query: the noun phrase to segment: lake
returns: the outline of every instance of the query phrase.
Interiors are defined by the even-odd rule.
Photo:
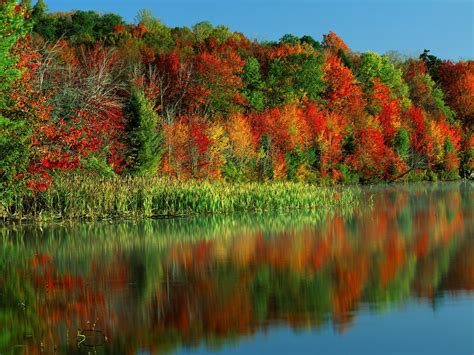
[[[144,354],[167,353],[190,354],[224,353],[229,354],[474,354],[474,184],[467,182],[438,184],[426,183],[362,188],[360,204],[353,208],[335,211],[304,211],[288,213],[226,215],[154,220],[11,227],[0,229],[0,354],[88,354]]]

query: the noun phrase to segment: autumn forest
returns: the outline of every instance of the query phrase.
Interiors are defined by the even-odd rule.
[[[473,170],[474,61],[441,60],[428,50],[413,58],[406,58],[395,53],[354,52],[334,31],[323,35],[321,40],[308,36],[285,35],[277,42],[257,42],[225,27],[202,22],[191,27],[169,28],[145,9],[139,12],[134,23],[127,23],[119,15],[82,11],[49,13],[43,0],[32,6],[30,1],[1,0],[0,10],[0,215],[12,214],[18,201],[46,193],[59,180],[78,175],[94,179],[160,178],[225,183],[247,183],[277,181],[322,185],[471,178]]]
[[[229,20],[230,7],[243,10],[256,1],[235,0],[214,11],[220,1],[173,0],[147,2],[158,11],[141,10],[130,20],[145,0],[108,2],[118,14],[85,10],[106,8],[105,3],[50,1],[51,11],[44,0],[0,0],[0,354],[273,354],[474,354],[474,135],[474,60],[450,58],[470,50],[465,29],[464,5],[455,1],[437,2],[437,11],[427,11],[426,3],[385,1],[358,1],[355,7],[326,1],[302,2],[285,27],[271,30],[273,40],[249,38],[248,19]],[[367,8],[382,15],[361,31],[348,32],[358,21],[343,17],[340,5],[360,16]],[[415,32],[414,24],[385,9],[413,9],[415,23],[446,22],[435,30]],[[279,14],[263,17],[255,11],[259,29],[279,27]],[[237,28],[200,20],[203,13],[211,19],[222,18]],[[372,39],[386,36],[382,25],[394,34],[381,47]],[[463,49],[442,41],[458,33]],[[401,50],[417,49],[411,56],[392,51],[377,53],[393,46]],[[258,0],[259,9],[267,11],[275,0]],[[369,30],[381,30],[373,38],[358,35]],[[282,0],[275,12],[295,6]],[[84,9],[57,12],[74,3]],[[193,5],[203,9],[189,17]],[[401,23],[389,25],[386,15]],[[166,26],[167,21],[183,27]]]

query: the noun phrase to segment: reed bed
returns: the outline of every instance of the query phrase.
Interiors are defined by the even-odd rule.
[[[282,211],[286,210],[349,207],[356,204],[359,194],[356,188],[324,187],[300,183],[286,182],[250,183],[232,184],[221,182],[193,181],[180,181],[163,178],[120,177],[114,178],[97,178],[78,176],[58,177],[47,191],[37,193],[32,196],[18,196],[14,204],[5,210],[0,217],[5,220],[20,220],[24,219],[41,220],[83,219],[94,220],[98,219],[166,217],[202,214],[211,214],[245,212]]]

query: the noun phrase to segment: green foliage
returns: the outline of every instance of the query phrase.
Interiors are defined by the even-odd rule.
[[[25,172],[29,162],[29,149],[31,137],[31,129],[23,118],[17,119],[11,116],[5,117],[0,114],[0,210],[2,205],[8,205],[11,201],[12,197],[19,191],[23,191],[24,187],[19,176]]]
[[[234,183],[243,181],[245,176],[244,171],[244,167],[243,167],[237,162],[232,159],[229,159],[226,163],[222,169],[222,176],[224,177],[225,181]]]
[[[444,145],[444,152],[446,153],[450,153],[454,151],[454,145],[452,141],[449,136],[445,138]]]
[[[341,175],[341,182],[344,184],[355,184],[359,183],[359,175],[355,172],[351,171],[351,169],[345,164],[341,164],[339,168]]]
[[[344,49],[340,48],[337,54],[340,59],[341,59],[341,63],[348,68],[352,70],[355,68],[351,58],[350,57]]]
[[[344,155],[353,155],[355,152],[356,145],[355,138],[353,134],[348,134],[344,139],[342,145],[342,147]]]
[[[310,45],[313,49],[317,51],[321,51],[322,50],[322,46],[320,42],[315,40],[312,36],[306,35],[305,35],[300,38],[300,43],[306,43]]]
[[[427,180],[433,182],[437,182],[439,179],[438,174],[436,172],[432,171],[427,171],[426,176]]]
[[[32,218],[95,219],[121,217],[145,217],[191,215],[195,214],[276,211],[287,211],[297,209],[320,209],[324,207],[325,211],[335,208],[349,208],[358,204],[359,192],[351,189],[320,187],[303,183],[282,182],[260,183],[240,183],[234,184],[200,181],[180,181],[155,177],[131,177],[99,178],[92,176],[75,175],[57,177],[48,191],[41,191],[28,198],[18,198],[15,215],[0,211],[0,218]],[[339,194],[339,198],[334,200],[334,194]]]
[[[410,145],[409,134],[406,128],[402,127],[398,131],[395,137],[395,149],[398,154],[402,157],[402,159],[406,160],[408,156],[410,148]]]
[[[31,129],[26,120],[17,110],[14,102],[10,99],[12,92],[12,85],[22,77],[22,69],[17,67],[19,57],[13,53],[15,44],[27,33],[29,26],[25,22],[22,10],[18,10],[16,1],[9,0],[0,3],[0,46],[0,209],[10,203],[12,197],[18,190],[23,188],[20,177],[26,170],[28,164],[29,148],[31,133]]]
[[[35,22],[40,19],[44,17],[47,13],[48,12],[48,8],[44,0],[37,0],[37,1],[32,10],[32,17]]]
[[[294,150],[296,151],[289,152],[285,154],[286,159],[287,163],[287,177],[289,181],[297,181],[297,175],[296,175],[298,168],[306,162],[306,156],[303,151],[299,150]]]
[[[24,7],[26,11],[28,11],[32,10],[32,4],[31,0],[20,0],[20,6]]]
[[[81,167],[82,169],[81,173],[90,175],[98,177],[99,176],[108,177],[110,178],[116,176],[111,165],[107,163],[106,159],[103,157],[89,156],[81,159]]]
[[[148,45],[154,48],[159,51],[164,51],[172,49],[174,46],[174,42],[171,33],[171,29],[163,24],[162,24],[160,20],[154,17],[150,10],[143,10],[139,11],[135,21],[144,25],[148,31],[144,36],[143,41]]]
[[[267,107],[274,107],[285,103],[294,102],[303,98],[307,97],[312,100],[316,100],[324,90],[325,84],[322,78],[323,74],[322,65],[323,61],[322,56],[314,54],[294,54],[283,58],[277,58],[271,62],[266,83],[266,87]]]
[[[273,165],[271,157],[271,141],[268,135],[264,134],[261,139],[258,154],[257,168],[260,181],[264,181],[269,180],[273,178]]]
[[[195,36],[196,41],[200,42],[205,40],[211,35],[214,30],[214,27],[210,21],[202,21],[192,26],[192,30]]]
[[[461,151],[460,158],[460,173],[463,178],[474,179],[474,145],[470,144],[472,137],[473,132],[469,131],[464,134],[462,142],[463,147]]]
[[[449,170],[445,169],[444,170],[440,172],[440,180],[445,181],[454,181],[459,179],[460,178],[459,173],[457,170],[453,169]]]
[[[396,68],[392,62],[386,57],[369,51],[362,54],[361,57],[360,63],[356,71],[358,80],[365,84],[367,90],[371,90],[375,78],[379,78],[382,83],[389,87],[394,95],[400,99],[405,107],[408,107],[410,102],[408,98],[409,90],[403,79],[401,70]]]
[[[432,98],[435,109],[441,112],[447,119],[450,124],[455,124],[455,112],[445,103],[444,99],[444,95],[441,89],[437,87],[435,87],[435,84],[433,80],[432,80],[430,76],[429,79],[426,79],[430,84],[432,88]]]
[[[429,54],[430,50],[424,49],[423,53],[421,54],[420,54],[419,58],[423,60],[425,63],[427,68],[430,75],[437,84],[439,81],[439,76],[438,71],[439,65],[443,62],[439,58],[431,54]]]
[[[14,46],[22,36],[26,34],[27,28],[22,13],[15,10],[16,1],[9,0],[5,2],[0,2],[0,26],[0,97],[0,110],[3,110],[9,106],[9,96],[7,93],[10,88],[11,84],[20,78],[22,74],[21,70],[16,67],[19,59],[18,55],[14,55],[12,51]]]
[[[233,34],[227,26],[219,25],[214,29],[214,31],[212,33],[212,37],[216,38],[219,43],[223,43],[233,36]]]
[[[284,34],[280,39],[280,43],[285,43],[291,45],[296,45],[300,43],[300,39],[296,36],[291,34]]]
[[[131,160],[129,168],[130,173],[134,175],[152,175],[156,174],[163,153],[162,142],[162,134],[158,131],[159,118],[154,110],[152,103],[148,101],[142,90],[133,88],[128,109],[129,110],[127,127]]]
[[[243,69],[242,77],[245,86],[243,92],[244,95],[247,99],[251,108],[257,111],[262,111],[264,108],[264,94],[263,92],[264,84],[261,77],[260,70],[260,65],[257,59],[253,57],[247,58],[247,60],[245,65]]]
[[[76,11],[68,13],[54,14],[46,14],[47,8],[42,6],[38,8],[35,6],[33,10],[32,17],[35,23],[34,27],[34,31],[40,35],[45,39],[51,41],[56,41],[63,37],[67,38],[73,45],[83,44],[92,45],[98,40],[103,39],[109,34],[114,32],[115,27],[120,24],[124,24],[124,20],[121,16],[114,14],[106,14],[102,15],[92,11]]]

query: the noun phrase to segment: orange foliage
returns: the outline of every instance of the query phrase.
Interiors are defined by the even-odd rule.
[[[379,78],[375,78],[373,87],[372,98],[372,103],[376,108],[378,112],[377,114],[377,118],[381,125],[384,138],[386,144],[390,144],[401,124],[401,119],[400,115],[401,109],[399,100],[393,97],[388,87],[380,82]]]
[[[470,61],[463,61],[456,63],[449,61],[443,62],[439,67],[439,74],[441,83],[447,104],[457,112],[457,118],[464,122],[468,127],[472,127],[474,120],[474,61]]]
[[[248,120],[248,119],[239,113],[235,113],[230,116],[228,121],[226,125],[226,129],[233,152],[234,156],[243,161],[248,161],[254,158],[256,154],[255,150],[255,146],[252,133],[252,129]]]
[[[325,94],[328,109],[343,114],[360,115],[364,105],[362,91],[350,69],[342,65],[340,58],[334,55],[330,55],[326,60],[324,66],[324,75],[323,79],[327,82],[327,88]]]
[[[350,52],[350,50],[343,40],[336,34],[332,31],[330,31],[327,35],[323,35],[323,46],[327,52],[328,51],[331,55],[337,55],[339,51],[339,50],[343,50],[346,52]]]

